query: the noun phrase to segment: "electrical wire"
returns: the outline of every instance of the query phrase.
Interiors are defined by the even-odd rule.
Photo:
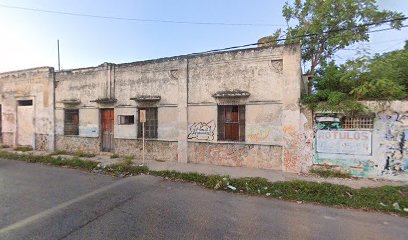
[[[302,35],[295,36],[290,38],[282,38],[270,41],[264,42],[262,44],[274,43],[288,40],[292,40],[302,38],[321,35],[329,33],[344,31],[348,31],[361,27],[367,26],[371,26],[388,22],[391,22],[399,20],[404,20],[408,19],[408,17],[403,18],[387,20],[376,23],[369,23],[361,25],[356,26],[352,28],[344,29],[346,28],[327,31],[324,31],[320,33],[313,33]],[[218,49],[210,50],[202,52],[192,53],[188,55],[195,55],[202,54],[219,52],[248,47],[254,46],[258,46],[259,45],[258,41],[257,43],[253,43],[242,45],[229,47]],[[371,33],[392,30],[396,28],[383,28],[385,29],[380,29],[368,31],[367,33]],[[408,27],[408,25],[404,25],[399,28],[404,28]],[[332,38],[334,37],[327,36],[327,40],[328,38]]]
[[[269,27],[274,26],[279,27],[287,25],[281,25],[262,23],[237,23],[215,22],[203,22],[183,21],[179,21],[159,19],[152,19],[134,18],[120,17],[110,16],[96,15],[70,12],[51,10],[23,7],[8,5],[0,4],[0,7],[5,8],[21,10],[37,12],[53,14],[66,15],[70,16],[85,17],[103,19],[117,20],[128,21],[143,22],[160,23],[177,24],[200,25],[210,25],[233,26],[248,26]]]

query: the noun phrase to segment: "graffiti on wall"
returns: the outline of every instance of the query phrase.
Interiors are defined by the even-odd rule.
[[[337,114],[320,114],[315,117],[315,121],[316,123],[315,128],[318,130],[336,130],[341,129],[342,125],[341,124],[340,117],[337,116]]]
[[[192,139],[210,141],[214,140],[214,138],[215,124],[213,120],[212,121],[206,122],[197,122],[192,124],[189,128],[188,139]]]
[[[247,137],[248,141],[253,142],[259,143],[260,142],[266,142],[269,140],[272,130],[270,127],[252,127],[248,128],[248,133]]]
[[[383,134],[381,144],[381,148],[384,152],[384,166],[381,174],[396,175],[400,172],[408,172],[408,154],[407,152],[408,148],[407,144],[408,132],[408,114],[401,114],[397,112],[383,112],[378,114],[378,119],[382,125],[381,127]]]
[[[316,136],[316,151],[320,153],[330,153],[343,154],[366,155],[371,155],[371,150],[372,148],[371,143],[372,135],[370,131],[363,131],[341,130],[336,131],[324,130],[318,130]]]

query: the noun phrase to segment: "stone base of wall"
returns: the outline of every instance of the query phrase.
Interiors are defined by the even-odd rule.
[[[189,162],[229,166],[240,167],[245,167],[267,169],[281,170],[282,158],[282,146],[271,146],[261,145],[245,144],[223,143],[210,143],[188,142]]]
[[[100,152],[100,142],[99,138],[80,137],[78,136],[56,136],[56,150],[61,150],[69,152],[75,152],[80,151],[88,153],[92,153],[96,154]]]
[[[44,151],[48,151],[48,135],[46,134],[36,134],[35,137],[35,150]]]
[[[14,144],[14,133],[10,132],[3,132],[2,135],[2,144],[4,145],[13,146]]]
[[[154,140],[148,141],[145,142],[145,159],[148,160],[171,161],[177,161],[177,142],[173,142]],[[114,150],[116,154],[123,155],[133,155],[137,159],[142,159],[142,141],[134,139],[114,139]]]

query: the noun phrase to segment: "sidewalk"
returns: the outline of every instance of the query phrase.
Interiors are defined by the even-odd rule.
[[[151,170],[172,170],[180,172],[196,172],[208,175],[228,175],[233,178],[250,177],[260,177],[268,179],[270,182],[300,180],[318,182],[325,182],[334,184],[345,185],[353,188],[370,187],[378,187],[386,185],[398,186],[401,185],[407,185],[408,181],[401,182],[360,178],[345,179],[339,178],[323,178],[315,175],[307,174],[288,173],[276,170],[257,169],[241,167],[232,167],[202,164],[189,163],[167,162],[148,160],[144,164]],[[111,164],[123,162],[124,158],[111,158],[111,153],[104,153],[93,157],[80,157],[83,159],[99,162],[103,166],[107,166]],[[47,155],[47,152],[35,151],[25,153],[32,153],[35,155]],[[142,164],[142,160],[135,159],[131,161],[136,165]],[[74,156],[68,155],[55,155],[55,157],[59,156],[63,158],[71,158]],[[4,150],[17,153],[23,153],[23,152],[14,151],[13,149],[2,149]]]

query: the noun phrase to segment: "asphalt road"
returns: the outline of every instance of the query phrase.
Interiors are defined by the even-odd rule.
[[[190,183],[172,182],[149,176],[140,176],[120,179],[63,168],[59,168],[14,161],[0,160],[0,239],[99,239],[282,239],[408,239],[408,219],[389,215],[352,210],[338,209],[306,204],[299,204],[270,199],[207,190]]]

